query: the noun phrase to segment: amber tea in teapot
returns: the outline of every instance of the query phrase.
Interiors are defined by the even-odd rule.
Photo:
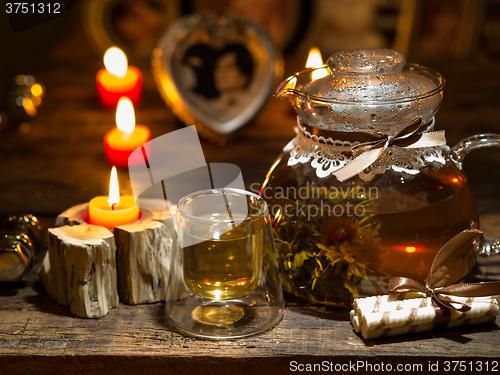
[[[474,197],[461,167],[462,158],[472,149],[500,145],[500,135],[475,136],[450,149],[445,143],[444,132],[434,130],[434,116],[440,105],[445,80],[439,73],[416,64],[406,64],[404,56],[396,51],[381,49],[365,49],[342,52],[331,56],[326,65],[302,71],[286,79],[278,88],[275,95],[290,101],[298,115],[298,134],[285,148],[271,168],[261,189],[261,194],[268,202],[273,220],[275,241],[284,289],[310,301],[333,305],[350,306],[353,297],[385,293],[385,276],[405,276],[421,281],[425,279],[435,256],[442,246],[462,230],[478,228],[478,213]],[[435,273],[434,286],[462,279],[473,268],[479,243],[475,242],[464,246]]]

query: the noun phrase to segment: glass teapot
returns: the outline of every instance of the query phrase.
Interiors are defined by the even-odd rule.
[[[462,230],[478,228],[478,213],[475,199],[461,165],[464,156],[472,150],[482,147],[500,146],[500,134],[480,135],[464,140],[451,149],[445,144],[444,133],[434,131],[434,115],[440,106],[445,79],[436,71],[416,64],[406,64],[405,57],[399,52],[386,49],[363,49],[340,52],[331,56],[326,65],[301,71],[288,78],[278,88],[274,96],[290,101],[297,113],[298,132],[272,166],[261,189],[261,194],[267,201],[273,217],[275,240],[284,290],[313,302],[341,306],[350,306],[354,297],[386,293],[385,276],[405,276],[424,282],[435,256],[442,246]],[[439,286],[462,279],[473,267],[477,253],[499,252],[499,242],[488,243],[481,239],[459,249],[435,274],[433,284]]]

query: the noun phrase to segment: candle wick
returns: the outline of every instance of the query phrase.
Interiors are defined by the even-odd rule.
[[[123,141],[128,142],[132,137],[133,132],[126,132],[122,131],[121,133]]]
[[[115,210],[116,203],[114,203],[111,205],[111,209],[114,210]]]

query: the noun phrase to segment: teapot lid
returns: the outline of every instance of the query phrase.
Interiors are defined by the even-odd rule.
[[[314,127],[331,130],[346,131],[368,131],[385,134],[389,133],[416,117],[422,117],[424,122],[429,122],[440,105],[444,80],[440,74],[417,64],[407,64],[404,55],[398,51],[387,49],[358,49],[336,53],[329,58],[326,65],[301,71],[283,82],[276,92],[276,96],[290,99],[302,121]]]

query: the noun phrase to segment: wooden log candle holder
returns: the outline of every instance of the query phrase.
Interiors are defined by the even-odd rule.
[[[42,281],[49,295],[60,304],[70,307],[71,312],[79,317],[98,318],[106,315],[110,309],[117,306],[119,298],[129,304],[133,305],[165,301],[166,292],[165,285],[168,280],[171,249],[177,242],[173,224],[168,211],[155,211],[141,210],[141,218],[134,223],[118,226],[112,231],[103,227],[88,224],[88,202],[70,208],[56,218],[56,227],[48,230],[48,251],[42,265],[40,273]]]

